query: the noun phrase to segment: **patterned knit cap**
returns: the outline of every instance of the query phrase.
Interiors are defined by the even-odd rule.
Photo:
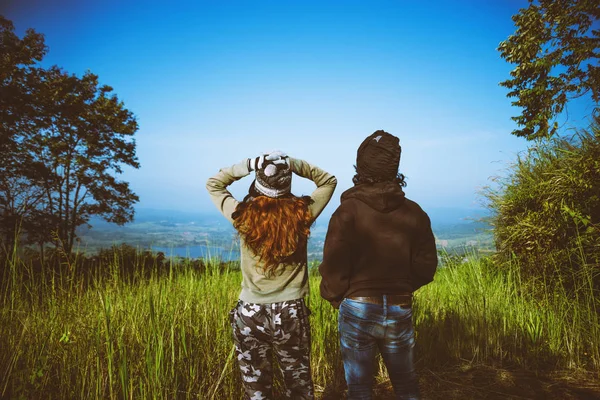
[[[401,148],[398,138],[382,130],[378,130],[364,140],[357,151],[357,161],[356,168],[359,175],[380,180],[392,180],[397,177],[401,153]]]
[[[290,165],[287,163],[280,163],[276,164],[271,161],[265,161],[262,166],[256,172],[254,184],[254,188],[261,194],[269,197],[276,198],[283,196],[290,193],[291,189],[292,173]]]

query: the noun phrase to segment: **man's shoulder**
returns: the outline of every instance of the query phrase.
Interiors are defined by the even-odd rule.
[[[353,217],[357,212],[357,208],[360,202],[359,200],[352,198],[344,199],[339,205],[333,213],[332,217],[336,217],[346,219],[354,218]]]
[[[417,202],[412,200],[408,198],[405,198],[405,207],[409,208],[413,213],[420,214],[421,216],[429,218],[426,212]]]
[[[405,204],[409,207],[411,207],[417,209],[422,210],[422,208],[416,201],[412,200],[407,197],[405,197]]]

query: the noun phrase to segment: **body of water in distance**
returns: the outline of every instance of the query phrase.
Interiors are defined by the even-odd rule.
[[[179,257],[196,259],[201,258],[205,259],[209,258],[217,258],[223,261],[238,261],[240,258],[240,251],[238,248],[230,249],[224,249],[219,247],[215,247],[203,245],[194,245],[196,246],[174,247],[170,247],[152,246],[151,250],[155,253],[159,252],[163,252],[166,257]]]

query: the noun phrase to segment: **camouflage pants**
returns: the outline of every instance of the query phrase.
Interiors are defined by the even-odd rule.
[[[293,399],[314,399],[310,365],[310,327],[308,317],[309,311],[302,298],[284,302],[261,304],[247,303],[240,300],[235,308],[230,311],[230,320],[232,327],[237,359],[245,392],[245,398],[252,400],[264,400],[272,398],[273,365],[272,361],[274,352],[281,368],[286,386],[286,397]]]

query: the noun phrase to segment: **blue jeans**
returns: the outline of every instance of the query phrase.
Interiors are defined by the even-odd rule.
[[[387,305],[387,300],[384,295],[384,305],[364,303],[349,299],[344,299],[340,305],[338,319],[341,348],[345,372],[345,377],[348,387],[348,399],[371,399],[371,393],[377,364],[376,359],[377,351],[381,353],[397,399],[419,399],[418,380],[414,366],[413,353],[415,338],[412,320],[412,308],[395,305]]]

